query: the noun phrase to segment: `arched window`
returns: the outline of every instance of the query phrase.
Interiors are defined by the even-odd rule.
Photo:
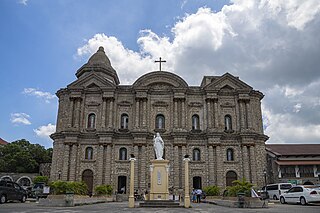
[[[227,150],[227,161],[233,161],[234,160],[234,156],[233,149],[229,148]]]
[[[226,175],[226,186],[232,186],[233,184],[232,182],[236,180],[237,180],[237,176],[236,172],[232,171],[228,171]]]
[[[193,150],[193,161],[200,161],[200,150],[197,148]]]
[[[232,130],[232,120],[230,115],[226,115],[225,118],[225,130],[227,131]]]
[[[88,116],[87,128],[89,128],[94,129],[95,127],[95,114],[94,113],[90,113]]]
[[[127,160],[127,149],[123,147],[121,149],[120,147],[119,154],[119,160]]]
[[[165,129],[165,117],[161,114],[160,114],[156,116],[156,123],[155,125],[156,129]]]
[[[91,147],[87,147],[85,151],[85,159],[90,160],[94,159],[93,158],[93,148]]]
[[[121,115],[121,129],[128,129],[129,116],[128,115],[124,113],[124,114]]]
[[[200,125],[199,116],[196,114],[192,116],[192,130],[199,130],[200,129]]]

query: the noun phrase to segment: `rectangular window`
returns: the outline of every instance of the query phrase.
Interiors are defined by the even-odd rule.
[[[281,173],[283,178],[294,177],[296,177],[295,168],[295,166],[281,166]]]
[[[301,177],[314,177],[313,165],[302,165],[304,166],[299,166],[300,174]]]

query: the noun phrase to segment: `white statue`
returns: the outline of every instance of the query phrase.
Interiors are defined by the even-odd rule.
[[[164,142],[161,137],[160,134],[161,133],[156,133],[156,137],[155,135],[153,139],[154,143],[154,148],[156,155],[156,160],[163,160],[163,154],[164,146]]]

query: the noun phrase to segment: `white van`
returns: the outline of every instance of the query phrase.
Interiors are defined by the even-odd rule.
[[[268,197],[272,199],[277,200],[281,197],[279,196],[286,191],[288,191],[293,185],[290,183],[277,183],[275,184],[271,184],[267,185],[267,189]],[[265,191],[265,187],[264,188],[263,186],[262,191]]]

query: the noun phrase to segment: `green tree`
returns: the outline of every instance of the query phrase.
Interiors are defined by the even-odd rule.
[[[0,172],[17,172],[21,173],[26,172],[39,172],[39,165],[42,163],[47,163],[51,162],[52,156],[52,149],[46,149],[42,146],[38,144],[32,144],[28,141],[24,139],[21,139],[0,147]]]
[[[208,196],[218,196],[220,194],[220,190],[218,186],[208,186],[203,188],[205,189],[203,190],[206,194]]]
[[[246,197],[247,196],[250,196],[251,192],[251,189],[253,186],[254,185],[249,182],[247,182],[244,178],[240,180],[236,180],[232,182],[235,185],[227,187],[228,192],[228,196],[235,197],[236,197],[238,193],[244,193]]]

